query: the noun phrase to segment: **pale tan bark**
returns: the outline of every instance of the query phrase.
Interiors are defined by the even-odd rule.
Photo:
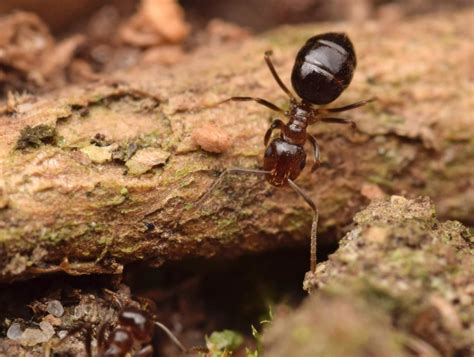
[[[156,264],[189,256],[235,255],[290,244],[300,244],[308,241],[311,213],[303,201],[288,189],[274,189],[255,177],[229,177],[200,209],[192,203],[205,192],[220,171],[229,166],[259,167],[263,150],[263,135],[273,115],[267,109],[252,103],[229,104],[215,109],[196,110],[230,95],[252,95],[263,97],[285,106],[286,98],[273,81],[262,59],[264,50],[273,48],[277,69],[287,82],[296,51],[310,35],[329,30],[348,31],[356,46],[359,62],[353,83],[337,103],[342,104],[377,95],[378,102],[348,114],[360,127],[355,131],[343,126],[320,125],[311,129],[321,143],[323,166],[314,175],[307,172],[297,181],[318,203],[321,215],[319,230],[322,238],[329,229],[349,223],[354,213],[372,198],[388,193],[427,194],[433,198],[440,217],[472,221],[474,206],[472,179],[474,163],[471,67],[472,12],[423,18],[402,24],[367,23],[363,26],[346,25],[287,27],[241,43],[200,49],[174,68],[148,67],[117,74],[105,82],[67,88],[38,98],[25,98],[0,116],[0,281],[61,270],[76,274],[95,272],[120,272],[123,264],[143,260]],[[225,150],[222,154],[208,153],[197,147],[193,133],[203,127],[214,127],[229,140],[231,146],[215,144]],[[96,134],[105,134],[105,148],[90,144]]]

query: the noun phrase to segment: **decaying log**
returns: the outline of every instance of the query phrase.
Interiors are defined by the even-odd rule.
[[[409,200],[399,196],[393,196],[389,199],[375,201],[354,217],[356,227],[341,240],[339,249],[318,267],[316,278],[305,280],[306,288],[311,289],[311,297],[290,316],[277,316],[264,335],[264,351],[267,356],[381,356],[470,356],[474,351],[474,281],[474,239],[468,229],[456,221],[439,222],[436,218],[434,205],[425,197]]]
[[[229,166],[259,167],[263,150],[263,135],[273,115],[267,109],[252,103],[235,103],[212,109],[198,109],[231,95],[257,95],[285,107],[286,98],[273,81],[262,59],[263,51],[272,48],[275,53],[275,63],[283,78],[288,79],[296,50],[311,34],[330,30],[348,31],[355,44],[359,61],[354,80],[337,105],[376,96],[378,101],[349,114],[358,124],[358,130],[340,126],[320,125],[311,129],[322,145],[322,167],[314,174],[306,173],[297,181],[318,203],[321,215],[319,233],[348,224],[354,213],[371,199],[388,194],[429,195],[434,199],[440,217],[472,221],[474,206],[472,179],[474,160],[472,113],[473,109],[471,67],[472,11],[447,16],[420,18],[407,23],[367,23],[363,25],[312,25],[282,28],[241,43],[202,48],[189,55],[185,61],[171,68],[158,67],[140,68],[80,87],[72,87],[40,97],[20,97],[4,108],[0,117],[0,282],[63,270],[72,274],[120,272],[124,263],[145,260],[154,265],[186,257],[239,254],[308,241],[311,214],[304,202],[288,189],[274,189],[255,177],[229,177],[200,209],[193,204],[207,189],[220,171]],[[201,150],[196,141],[209,150],[209,146],[223,152],[218,154]],[[212,128],[219,132],[216,140]]]

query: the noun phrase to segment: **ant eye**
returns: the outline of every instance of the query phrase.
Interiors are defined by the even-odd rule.
[[[296,92],[303,100],[313,104],[323,105],[334,101],[344,90],[351,82],[356,64],[356,56],[352,43],[345,33],[325,33],[310,38],[297,54],[291,77],[292,84]]]
[[[303,159],[300,163],[300,169],[303,170],[306,164],[306,161],[304,160]]]
[[[264,155],[267,156],[272,156],[273,154],[273,145],[270,145],[266,148],[265,153]]]

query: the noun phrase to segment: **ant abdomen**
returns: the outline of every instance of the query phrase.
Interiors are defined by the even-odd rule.
[[[265,150],[264,159],[264,170],[269,172],[266,176],[267,181],[274,186],[282,186],[287,185],[288,178],[289,179],[293,180],[297,178],[305,166],[306,158],[306,153],[303,146],[290,143],[281,138],[277,138],[272,141]]]
[[[356,64],[356,55],[351,41],[345,33],[325,33],[310,38],[297,54],[291,77],[293,87],[298,95],[305,101],[313,104],[322,105],[327,104],[335,100],[347,87],[351,82]]]

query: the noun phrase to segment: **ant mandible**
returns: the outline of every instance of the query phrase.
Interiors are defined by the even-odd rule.
[[[213,189],[217,186],[228,173],[243,173],[264,175],[268,183],[274,186],[279,187],[288,185],[298,193],[313,210],[313,219],[311,233],[310,264],[310,272],[314,273],[316,269],[318,210],[314,202],[294,181],[305,167],[306,161],[306,153],[303,147],[307,140],[311,144],[314,161],[312,172],[320,166],[320,147],[315,137],[306,131],[308,126],[320,122],[340,124],[349,124],[355,128],[355,123],[351,120],[332,116],[333,113],[339,113],[360,107],[374,100],[374,98],[335,108],[314,107],[313,105],[325,105],[335,100],[348,86],[351,82],[356,65],[356,57],[353,44],[345,33],[337,33],[332,32],[321,34],[311,37],[299,51],[297,55],[291,76],[291,81],[295,91],[301,99],[297,99],[280,78],[276,71],[271,59],[272,51],[265,52],[264,59],[277,84],[289,97],[290,105],[287,111],[264,99],[256,97],[234,96],[210,106],[213,107],[231,101],[253,101],[285,116],[289,120],[286,124],[280,119],[274,119],[264,137],[265,150],[263,170],[242,168],[235,167],[226,169],[203,196],[199,199],[198,204],[205,200]],[[267,145],[275,129],[280,129],[280,136],[274,139]]]
[[[98,357],[124,357],[132,352],[134,346],[138,344],[140,348],[136,355],[138,357],[152,356],[153,352],[151,341],[154,335],[156,326],[163,330],[183,354],[195,352],[207,352],[207,348],[195,347],[189,349],[184,346],[165,325],[157,321],[150,314],[143,310],[133,307],[125,307],[119,313],[116,326],[110,330],[111,324],[107,321],[101,325],[98,332],[97,341]],[[89,325],[80,325],[70,330],[64,339],[81,331],[85,331],[85,347],[87,357],[92,357],[92,327]]]

